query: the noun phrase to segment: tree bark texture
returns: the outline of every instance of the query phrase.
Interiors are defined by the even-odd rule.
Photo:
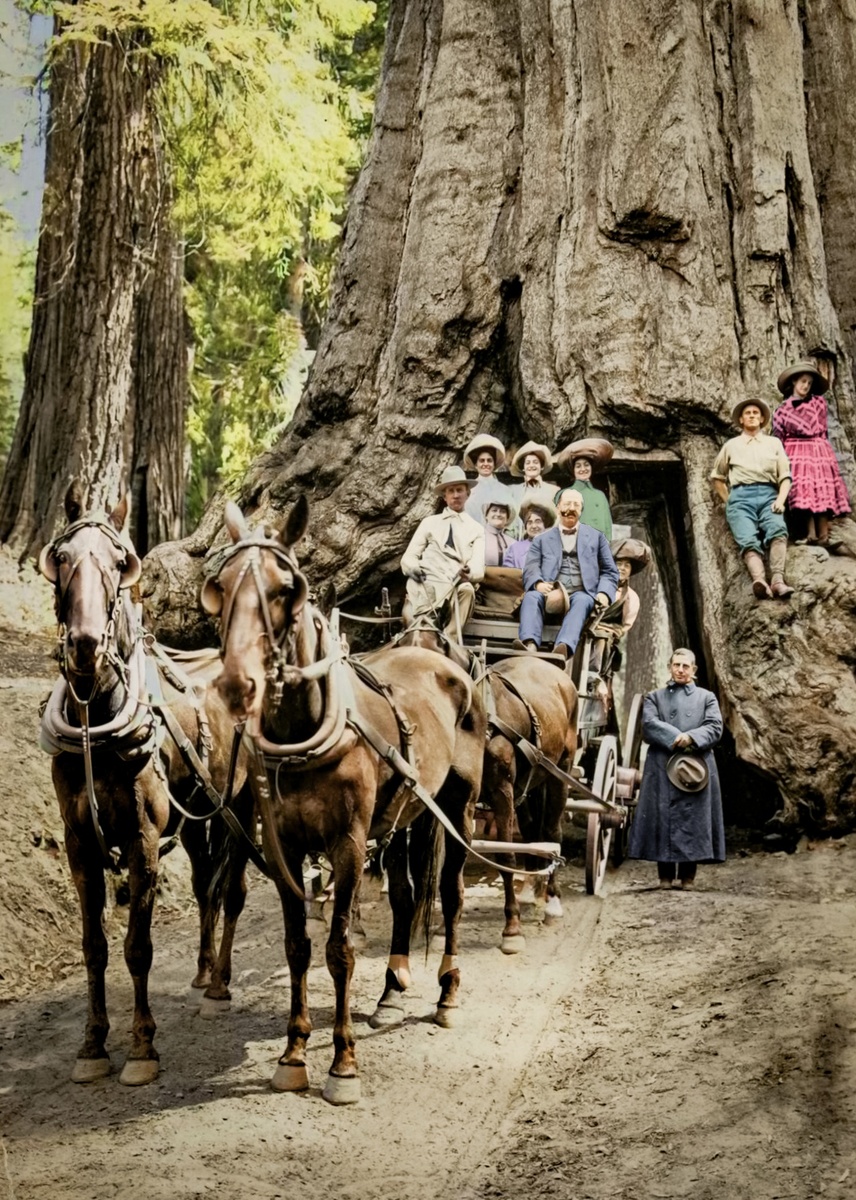
[[[243,488],[244,505],[270,519],[306,491],[314,512],[306,555],[313,581],[334,578],[346,598],[372,594],[393,572],[417,521],[433,506],[432,483],[476,431],[489,430],[515,446],[531,436],[556,448],[585,433],[610,437],[627,467],[642,473],[670,454],[688,558],[679,580],[711,685],[716,687],[740,756],[779,787],[786,820],[830,827],[856,820],[856,561],[792,547],[787,567],[798,594],[791,603],[757,604],[707,479],[716,450],[728,436],[731,405],[749,393],[773,398],[775,377],[786,363],[812,353],[835,384],[829,396],[833,439],[853,495],[856,418],[852,358],[856,345],[856,262],[851,242],[856,205],[854,66],[856,59],[856,0],[602,0],[393,0],[371,152],[351,200],[334,294],[307,390],[287,435],[252,468]],[[155,615],[176,604],[165,581],[199,576],[184,547],[174,545],[150,564],[148,585]],[[836,537],[853,548],[852,533],[843,522]],[[185,619],[196,601],[187,588]]]
[[[29,554],[50,539],[63,519],[62,501],[70,479],[80,478],[92,505],[107,505],[132,487],[138,496],[132,533],[143,547],[180,534],[184,489],[184,418],[187,393],[187,368],[181,294],[181,253],[170,224],[171,195],[153,106],[154,68],[150,60],[116,43],[63,47],[51,70],[51,111],[47,148],[46,185],[37,263],[34,315],[21,410],[0,493],[0,539]]]

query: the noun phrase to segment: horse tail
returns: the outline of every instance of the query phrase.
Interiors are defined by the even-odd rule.
[[[431,812],[425,810],[415,819],[410,828],[408,864],[413,887],[414,911],[411,927],[411,936],[415,936],[421,928],[424,935],[427,958],[430,947],[433,910],[438,888],[443,840],[441,826]]]

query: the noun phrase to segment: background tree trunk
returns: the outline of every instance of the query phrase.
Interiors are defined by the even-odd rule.
[[[851,360],[856,324],[856,262],[852,249],[856,172],[849,150],[856,134],[852,80],[856,49],[856,0],[734,0],[606,0],[393,0],[372,147],[351,202],[334,294],[307,391],[286,437],[253,467],[242,490],[244,504],[271,519],[305,490],[314,510],[305,558],[315,583],[332,576],[348,601],[369,596],[394,573],[413,526],[430,510],[435,476],[481,428],[516,446],[530,436],[556,447],[584,433],[607,435],[618,448],[609,483],[614,509],[654,542],[668,625],[648,663],[648,687],[662,682],[667,645],[687,639],[702,652],[707,679],[718,691],[738,758],[778,790],[785,821],[832,827],[856,818],[856,679],[856,561],[792,547],[787,568],[799,592],[790,604],[756,604],[707,477],[735,401],[749,393],[773,397],[773,381],[786,362],[812,353],[832,380],[832,432],[853,495],[856,418]],[[204,535],[191,545],[166,547],[150,564],[147,587],[155,618],[192,620]],[[736,810],[751,801],[750,773],[736,771]],[[844,549],[853,536],[846,527],[837,532]]]
[[[117,43],[65,46],[52,66],[45,198],[37,264],[35,306],[22,406],[0,493],[0,539],[28,554],[51,538],[62,518],[62,500],[71,478],[80,477],[94,505],[107,505],[132,486],[145,499],[132,532],[142,546],[180,534],[184,491],[184,415],[187,392],[186,350],[181,309],[181,256],[169,223],[171,198],[152,102],[154,80],[151,60]]]

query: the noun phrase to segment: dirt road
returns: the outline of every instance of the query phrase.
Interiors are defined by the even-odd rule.
[[[497,889],[476,884],[468,893],[463,930],[462,1005],[456,1029],[440,1030],[427,1019],[436,998],[437,953],[417,964],[406,1024],[377,1034],[365,1022],[381,990],[388,924],[385,900],[369,896],[363,910],[371,942],[358,958],[354,994],[364,1099],[353,1109],[331,1109],[319,1095],[329,1065],[332,991],[325,968],[314,965],[309,985],[315,1031],[310,1046],[311,1091],[303,1096],[273,1094],[267,1084],[284,1042],[288,998],[279,910],[271,887],[256,875],[238,936],[234,1011],[218,1023],[201,1020],[188,993],[194,958],[194,920],[179,857],[167,858],[156,920],[152,1004],[159,1025],[160,1079],[145,1089],[122,1088],[116,1076],[85,1087],[67,1081],[83,1031],[85,980],[79,946],[79,923],[46,756],[37,749],[37,709],[52,680],[49,592],[37,579],[23,585],[11,561],[0,553],[0,746],[4,791],[0,812],[0,1200],[165,1200],[324,1197],[369,1200],[608,1200],[750,1200],[848,1200],[856,1194],[856,837],[787,855],[735,854],[722,868],[702,868],[696,893],[658,892],[650,864],[627,864],[609,878],[603,900],[584,897],[580,869],[566,868],[564,925],[545,929],[528,909],[526,955],[507,959],[498,949],[501,914]],[[123,909],[109,913],[111,1049],[118,1072],[128,1041],[132,994],[121,956]]]
[[[61,985],[0,1009],[0,1102],[6,1177],[0,1170],[0,1197],[79,1200],[283,1197],[311,1193],[343,1198],[507,1200],[517,1196],[655,1198],[852,1197],[856,1178],[856,1015],[853,933],[856,910],[856,851],[839,842],[787,856],[750,855],[702,872],[696,893],[652,891],[652,867],[627,863],[610,881],[602,901],[580,894],[580,871],[567,868],[566,918],[560,928],[528,924],[527,954],[509,959],[498,950],[500,915],[497,889],[478,884],[468,894],[462,954],[464,1001],[456,1029],[444,1032],[429,1022],[438,954],[418,963],[405,1026],[376,1033],[366,1023],[383,978],[386,901],[370,896],[364,914],[371,943],[359,957],[354,988],[364,1100],[352,1109],[332,1109],[319,1096],[330,1058],[331,990],[325,968],[314,965],[309,986],[315,1026],[310,1055],[311,1092],[302,1096],[273,1094],[267,1083],[283,1043],[287,997],[279,919],[271,888],[256,876],[247,917],[239,931],[234,1012],[216,1022],[199,1019],[187,990],[192,964],[193,914],[161,909],[152,989],[163,1072],[148,1089],[125,1089],[113,1077],[83,1088],[66,1082],[83,1027],[83,976],[78,968]],[[113,1064],[121,1067],[130,1015],[130,993],[120,955],[120,921],[115,913],[110,995]]]

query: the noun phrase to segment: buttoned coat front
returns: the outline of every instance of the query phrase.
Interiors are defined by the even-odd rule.
[[[630,857],[659,862],[719,862],[725,860],[725,843],[720,786],[712,748],[721,738],[723,725],[719,705],[713,693],[692,683],[685,685],[671,683],[664,688],[650,693],[644,699],[642,724],[643,738],[649,745],[635,818],[631,827],[628,852]],[[709,773],[708,785],[700,792],[686,792],[676,787],[668,778],[665,765],[674,752],[673,743],[678,733],[690,733],[693,742],[687,749],[698,753],[706,762]]]
[[[603,534],[589,526],[579,523],[577,527],[577,553],[584,590],[593,598],[599,592],[606,594],[612,603],[619,580],[617,567],[608,542]],[[524,569],[523,582],[525,591],[531,590],[539,581],[552,582],[557,580],[561,571],[563,546],[560,528],[556,526],[536,536],[532,541]]]

